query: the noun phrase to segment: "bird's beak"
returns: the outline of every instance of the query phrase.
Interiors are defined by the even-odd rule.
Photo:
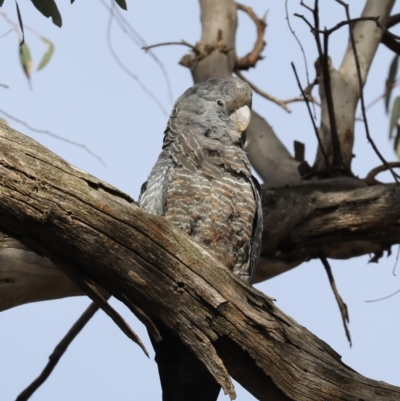
[[[240,108],[230,115],[231,120],[238,126],[240,132],[244,132],[247,128],[250,122],[251,117],[251,113],[250,108],[246,105]]]

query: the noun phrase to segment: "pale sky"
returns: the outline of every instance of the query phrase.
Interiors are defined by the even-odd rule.
[[[106,33],[109,15],[99,1],[58,2],[63,19],[63,27],[59,29],[37,12],[28,0],[19,0],[23,22],[55,44],[55,54],[45,69],[33,75],[31,92],[18,61],[18,36],[13,32],[1,38],[10,28],[0,15],[0,40],[1,48],[0,83],[9,85],[9,89],[0,88],[0,109],[33,126],[84,144],[104,159],[105,167],[83,150],[42,134],[37,134],[1,115],[14,128],[38,141],[74,165],[112,184],[137,199],[141,184],[146,178],[160,150],[167,117],[137,83],[117,66],[107,47]],[[378,264],[368,264],[368,256],[344,261],[330,261],[340,294],[348,306],[353,347],[349,348],[342,325],[340,314],[323,267],[319,261],[312,261],[267,282],[257,285],[258,289],[277,299],[277,306],[330,345],[340,354],[347,365],[366,376],[400,386],[400,361],[398,347],[400,294],[385,301],[370,304],[364,301],[388,295],[400,288],[400,278],[392,274],[397,251],[395,246],[391,257],[384,256]],[[142,339],[152,356],[149,360],[102,311],[97,314],[72,344],[49,379],[32,397],[31,401],[110,400],[162,400],[154,355],[144,327],[121,303],[113,299],[112,304],[122,313]],[[90,302],[85,296],[26,305],[0,313],[0,400],[12,401],[41,371],[54,347]],[[293,60],[305,84],[304,64],[299,48],[287,27],[283,2],[251,0],[246,2],[260,15],[268,10],[265,57],[253,71],[243,73],[268,93],[283,99],[299,95],[290,64]],[[147,44],[183,39],[194,45],[200,38],[199,7],[197,1],[165,1],[128,2],[129,11],[123,14]],[[317,145],[305,105],[301,103],[293,104],[291,114],[255,94],[253,107],[269,121],[291,152],[294,139],[305,142],[307,162],[313,163]],[[113,24],[112,41],[115,50],[134,75],[156,96],[168,113],[172,107],[164,77],[158,65]],[[185,46],[170,46],[153,49],[169,74],[174,100],[192,84],[190,72],[177,63],[188,50]],[[371,133],[388,161],[397,160],[388,139],[388,122],[382,101],[368,111]],[[381,94],[392,54],[381,45],[375,59],[365,93],[367,104]],[[362,177],[380,163],[367,142],[362,124],[357,123],[353,173]],[[291,17],[292,23],[305,48],[311,76],[313,79],[316,50],[309,30],[301,20]],[[246,15],[241,15],[236,49],[241,56],[252,48],[256,30]],[[345,17],[343,11],[333,0],[321,2],[322,26],[332,26]],[[347,28],[333,36],[330,48],[334,66],[339,65],[347,43]],[[32,32],[26,29],[26,39],[37,67],[46,46]],[[17,22],[14,1],[6,1],[0,11]],[[255,398],[236,384],[239,401],[249,401]],[[362,1],[350,0],[352,17],[359,16]],[[290,13],[307,13],[296,1],[289,0]],[[229,400],[222,393],[219,400]],[[398,4],[394,12],[400,11]]]

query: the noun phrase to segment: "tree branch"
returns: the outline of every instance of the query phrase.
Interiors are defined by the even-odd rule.
[[[350,170],[353,155],[355,112],[361,94],[360,85],[357,75],[357,67],[350,39],[339,70],[337,70],[331,65],[329,70],[337,129],[343,161],[344,168]],[[364,86],[369,69],[383,33],[382,29],[376,26],[375,21],[359,21],[352,26],[354,39],[357,46],[357,52],[360,62],[361,84]],[[320,134],[324,149],[328,154],[331,159],[333,155],[329,113],[326,96],[322,82],[322,73],[320,73],[320,93],[322,104],[322,108]],[[379,22],[382,26],[386,26],[391,11],[395,0],[385,0],[377,2],[373,0],[367,0],[361,18],[380,16]],[[326,170],[325,159],[319,150],[313,168],[320,173]]]
[[[135,312],[131,305],[143,310],[150,319],[158,319],[181,339],[205,365],[227,392],[234,398],[234,390],[225,369],[259,400],[347,400],[383,401],[400,399],[400,389],[362,376],[347,367],[330,347],[281,312],[268,297],[246,284],[214,259],[180,230],[164,218],[145,213],[126,195],[107,184],[73,167],[34,141],[4,126],[0,134],[0,230],[8,232],[34,251],[50,259],[62,268],[72,269],[95,283],[123,302]],[[310,225],[306,222],[302,227],[293,227],[293,244],[298,233],[306,229],[311,237]],[[341,213],[343,226],[350,216],[345,213],[347,206],[343,204]],[[330,197],[325,197],[325,207],[333,209]],[[326,220],[319,218],[323,227],[331,227]],[[363,223],[353,221],[353,230]],[[324,239],[312,238],[315,243]],[[372,191],[380,186],[366,188]]]
[[[263,18],[259,18],[252,9],[253,8],[237,3],[236,2],[238,10],[244,11],[252,19],[256,26],[257,32],[257,37],[253,49],[243,57],[237,59],[236,62],[235,69],[240,70],[247,70],[252,67],[254,68],[257,62],[262,59],[261,53],[265,47],[266,43],[264,39],[265,30],[267,25],[265,15]]]
[[[70,329],[60,342],[59,342],[50,356],[48,362],[43,370],[35,380],[18,395],[16,401],[27,401],[31,396],[48,378],[69,346],[72,342],[85,326],[98,310],[99,306],[92,302]]]

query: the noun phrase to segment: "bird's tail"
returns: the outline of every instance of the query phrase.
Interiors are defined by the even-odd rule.
[[[203,364],[169,329],[162,325],[157,325],[163,340],[158,343],[150,336],[156,355],[156,361],[158,365],[159,375],[163,393],[162,401],[216,401],[221,388]]]

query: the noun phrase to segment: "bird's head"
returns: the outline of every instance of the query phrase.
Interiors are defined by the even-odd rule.
[[[218,140],[224,143],[235,144],[243,147],[246,141],[246,137],[245,132],[250,122],[251,114],[252,96],[252,92],[248,84],[237,78],[229,77],[225,78],[212,78],[204,82],[195,85],[187,90],[176,102],[167,127],[175,134],[184,131],[190,134],[207,136],[212,139]]]

